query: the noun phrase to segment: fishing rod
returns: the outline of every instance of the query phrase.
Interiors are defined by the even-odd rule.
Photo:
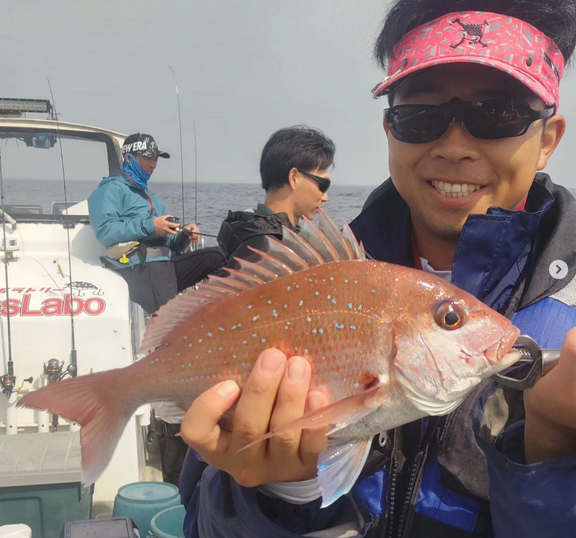
[[[0,151],[0,195],[2,215],[3,243],[5,274],[6,298],[7,339],[8,347],[8,352],[7,373],[0,378],[2,389],[6,396],[9,398],[14,388],[16,381],[14,374],[14,368],[12,354],[11,327],[11,323],[9,285],[9,279],[7,245],[6,223],[7,217],[5,212],[4,197],[4,187],[2,169],[2,157]]]
[[[175,231],[179,233],[183,233],[190,236],[193,235],[197,235],[203,237],[217,238],[219,236],[202,232],[196,232],[184,229],[183,227],[178,227]]]
[[[195,167],[195,218],[194,222],[198,224],[198,175],[197,170],[198,172],[197,144],[197,140],[195,120],[193,118],[194,145]]]
[[[70,305],[71,337],[71,344],[70,363],[67,370],[71,377],[76,377],[78,371],[77,362],[77,351],[75,345],[74,308],[72,298],[72,293],[73,287],[71,249],[69,220],[67,188],[62,142],[56,104],[50,81],[47,77],[50,94],[51,95],[54,117],[56,124],[62,172],[66,221],[67,249],[69,274],[68,274],[70,290]]]
[[[179,125],[180,156],[181,185],[182,214],[182,221],[185,222],[185,210],[184,187],[184,178],[183,155],[183,142],[182,131],[181,110],[179,92],[176,76],[172,66],[169,66],[170,69],[174,78],[175,89],[176,93],[178,113]]]
[[[174,80],[177,102],[179,125],[180,157],[181,181],[182,214],[182,222],[185,223],[184,182],[183,150],[182,122],[179,89],[175,73],[171,65],[170,67]],[[194,173],[195,193],[195,199],[194,222],[198,223],[198,176],[197,141],[197,137],[195,121],[193,118],[192,123],[193,123],[194,141],[194,149],[195,169]]]

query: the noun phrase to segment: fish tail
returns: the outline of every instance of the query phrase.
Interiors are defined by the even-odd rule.
[[[126,392],[121,389],[121,369],[115,369],[57,382],[29,393],[20,400],[17,406],[45,410],[81,424],[82,480],[85,487],[93,484],[109,463],[121,435],[129,419],[138,406],[131,398],[126,397]]]

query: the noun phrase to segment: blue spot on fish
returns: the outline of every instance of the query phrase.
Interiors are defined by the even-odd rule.
[[[304,302],[305,301],[301,300],[300,299],[299,306],[302,306]]]
[[[324,332],[324,329],[322,328],[321,328],[317,331],[321,334],[325,333]]]
[[[353,304],[352,303],[348,303],[348,305],[347,305],[350,310],[353,306]]]
[[[261,343],[266,343],[266,338],[262,338],[261,341]]]
[[[258,314],[256,317],[255,315],[252,319],[253,322],[257,321],[259,318]]]

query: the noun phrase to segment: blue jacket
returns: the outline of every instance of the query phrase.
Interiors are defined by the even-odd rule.
[[[576,534],[576,456],[533,465],[524,465],[522,403],[515,391],[502,390],[489,381],[479,387],[452,415],[438,419],[424,419],[391,432],[392,443],[380,448],[375,442],[365,469],[350,494],[323,510],[317,501],[299,507],[266,497],[254,488],[243,488],[227,475],[198,461],[196,455],[190,450],[180,479],[183,501],[186,506],[185,537],[296,537],[354,521],[360,536],[426,538],[503,537],[568,538]],[[553,185],[547,176],[538,174],[523,212],[491,208],[486,215],[470,216],[460,237],[453,265],[453,282],[511,318],[523,333],[532,335],[542,347],[561,348],[566,331],[576,324],[576,308],[573,304],[576,291],[576,251],[573,247],[576,230],[576,202],[564,188]],[[375,259],[413,267],[414,261],[411,247],[409,209],[389,180],[381,187],[350,227]],[[553,280],[547,272],[551,261],[563,258],[569,265],[569,275],[563,280]]]
[[[132,182],[128,176],[122,174],[121,176],[109,177],[103,179],[96,190],[92,193],[88,199],[90,222],[97,239],[105,248],[120,242],[139,241],[154,236],[155,230],[153,219],[166,214],[166,208],[161,199],[149,190],[145,191]],[[180,234],[176,236],[169,235],[159,240],[175,252],[183,251],[189,244],[189,240],[186,235]],[[141,263],[140,256],[132,255],[129,264],[121,264],[115,260],[107,259],[109,263],[118,268],[130,267]],[[164,256],[151,256],[146,259],[150,262],[170,260],[170,255]]]

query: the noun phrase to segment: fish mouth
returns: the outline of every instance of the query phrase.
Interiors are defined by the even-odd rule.
[[[491,345],[484,351],[484,355],[488,362],[493,365],[500,365],[500,363],[504,362],[508,363],[517,352],[512,351],[512,348],[520,334],[520,330],[514,326],[506,337]],[[509,365],[514,364],[518,359],[512,361]]]

